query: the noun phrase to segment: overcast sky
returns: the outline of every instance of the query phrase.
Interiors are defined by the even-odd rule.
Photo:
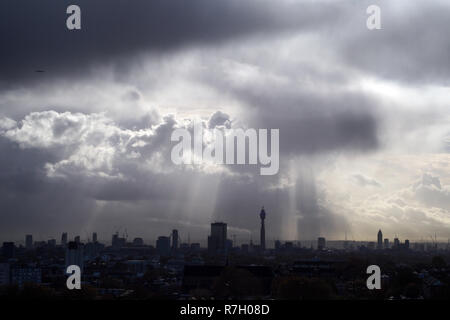
[[[1,0],[0,11],[0,240],[23,240],[26,233],[32,233],[36,240],[59,239],[62,231],[85,238],[95,230],[101,239],[109,240],[113,231],[127,229],[130,238],[141,236],[149,242],[178,228],[182,241],[200,241],[204,246],[210,223],[219,219],[228,223],[230,233],[240,243],[259,239],[259,212],[262,205],[267,209],[266,232],[270,247],[275,239],[307,240],[322,236],[331,239],[375,240],[380,228],[385,237],[428,241],[434,233],[443,242],[450,237],[450,40],[447,32],[450,22],[450,2],[442,0],[424,1],[402,0],[391,1],[233,0],[133,0],[29,1]],[[172,164],[170,135],[175,128],[190,128],[193,119],[202,119],[206,128],[276,128],[280,130],[280,172],[275,176],[260,176],[256,166],[179,166]],[[82,14],[82,30],[66,30],[66,9],[69,4],[79,4]],[[381,6],[382,30],[366,29],[366,9],[371,3]]]

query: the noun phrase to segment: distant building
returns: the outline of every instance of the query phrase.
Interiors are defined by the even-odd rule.
[[[27,234],[29,235],[26,235],[25,240],[25,245],[26,249],[30,250],[31,249],[33,248],[33,236],[31,234]]]
[[[377,249],[379,250],[383,249],[383,235],[381,230],[379,230],[377,236]]]
[[[115,249],[119,249],[125,246],[126,244],[126,239],[122,237],[121,239],[121,236],[120,238],[118,233],[117,233],[112,236],[112,247]]]
[[[407,249],[411,248],[410,247],[410,241],[407,239],[406,239],[404,244],[404,248]]]
[[[292,250],[294,247],[294,243],[291,241],[285,241],[284,246],[284,248],[288,250]],[[318,239],[323,239],[323,248],[325,248],[325,238],[320,238]]]
[[[81,243],[80,236],[75,236],[74,241],[77,243]]]
[[[3,242],[2,251],[2,255],[4,258],[9,259],[14,258],[15,254],[15,246],[14,242]]]
[[[10,273],[11,271],[11,282],[12,284],[16,284],[20,287],[23,287],[23,285],[28,283],[33,284],[40,284],[41,282],[42,277],[42,273],[40,268],[32,267],[12,267]]]
[[[390,245],[389,240],[390,239],[386,238],[384,240],[384,249],[389,249]]]
[[[84,256],[86,258],[89,260],[91,260],[97,258],[99,255],[100,257],[101,251],[105,248],[103,247],[105,246],[97,241],[95,242],[90,242],[83,246]]]
[[[304,259],[302,260],[295,261],[292,267],[292,272],[295,274],[308,277],[315,277],[330,276],[334,275],[335,269],[335,262],[326,260],[314,259]]]
[[[94,243],[98,242],[97,235],[96,231],[95,233],[94,231],[92,235],[92,240]]]
[[[56,239],[50,239],[47,241],[47,245],[50,247],[56,247]]]
[[[211,224],[211,234],[208,238],[208,252],[211,254],[222,254],[226,253],[227,228],[227,224],[225,223],[220,222],[216,222]]]
[[[186,243],[181,243],[179,248],[184,251],[189,250],[191,246],[190,244]]]
[[[184,291],[188,292],[194,289],[206,289],[211,290],[214,283],[221,275],[225,266],[207,265],[186,265],[184,268],[182,280],[182,286]]]
[[[82,271],[84,267],[84,251],[83,244],[72,241],[68,243],[66,250],[65,264],[66,268],[71,265],[75,265],[79,266]]]
[[[317,247],[319,251],[324,250],[326,247],[326,239],[323,237],[319,237],[318,240],[318,245]]]
[[[394,238],[394,242],[393,246],[396,250],[397,249],[400,247],[400,242],[398,238]]]
[[[189,292],[190,290],[197,289],[204,289],[211,290],[219,277],[223,274],[223,270],[227,267],[215,265],[186,265],[183,270],[182,285],[183,291]],[[274,276],[274,275],[270,267],[266,266],[246,265],[239,265],[234,268],[241,270],[255,278],[262,284],[262,291],[261,293],[266,295],[270,293],[271,286]]]
[[[281,248],[281,244],[280,240],[276,240],[274,244],[275,250],[277,250],[277,251]]]
[[[66,247],[68,239],[68,236],[66,232],[64,232],[63,234],[62,232],[61,241],[61,246]]]
[[[8,263],[0,263],[0,286],[10,285],[10,264]]]
[[[145,272],[147,268],[147,263],[149,263],[145,260],[129,260],[124,263],[127,265],[127,271],[130,272],[135,275],[143,275]]]
[[[233,249],[233,241],[231,239],[227,239],[226,242],[226,251],[229,252]]]
[[[134,238],[133,242],[133,246],[143,246],[144,244],[144,242],[142,238],[136,237],[138,238]]]
[[[176,251],[178,248],[178,243],[179,239],[178,234],[178,230],[174,229],[172,232],[172,251]]]
[[[170,254],[170,237],[164,236],[159,236],[156,242],[156,248],[158,252],[161,256],[169,256]]]
[[[46,247],[47,243],[46,241],[35,241],[34,244],[34,248],[42,248]]]

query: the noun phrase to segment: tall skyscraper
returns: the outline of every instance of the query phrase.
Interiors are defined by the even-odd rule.
[[[174,229],[172,232],[172,251],[176,251],[178,248],[178,230]]]
[[[63,234],[62,232],[61,241],[61,245],[64,247],[66,247],[68,238],[68,236],[66,232],[64,232]]]
[[[208,238],[208,251],[212,254],[222,254],[226,253],[227,228],[227,224],[226,223],[218,222],[214,222],[216,223],[211,223],[211,234]]]
[[[27,249],[29,250],[33,248],[33,238],[31,234],[29,234],[27,235],[26,236],[25,242],[26,248]]]
[[[265,238],[265,221],[266,214],[263,206],[260,213],[261,224],[260,237],[260,241],[261,251],[264,251],[266,247]]]
[[[81,243],[80,236],[75,236],[74,241],[77,243]]]
[[[398,249],[400,246],[400,242],[398,238],[394,238],[394,248]]]
[[[382,232],[383,231],[379,230],[377,236],[377,249],[380,250],[383,248],[383,237]]]
[[[384,249],[389,249],[390,245],[389,243],[389,239],[387,238],[385,238],[384,241]]]
[[[97,233],[95,232],[93,232],[92,237],[93,242],[96,243],[97,241]]]
[[[170,253],[170,237],[166,236],[159,236],[156,242],[156,248],[159,254],[163,256],[168,256]]]
[[[76,265],[80,267],[81,271],[83,271],[84,263],[84,255],[83,244],[75,242],[76,241],[73,241],[69,242],[66,249],[66,253],[65,262],[66,268],[70,265]]]

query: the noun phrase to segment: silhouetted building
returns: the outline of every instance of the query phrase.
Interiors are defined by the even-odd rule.
[[[25,245],[26,249],[30,250],[31,249],[33,248],[33,238],[31,234],[27,234],[29,235],[26,235],[25,241]]]
[[[221,276],[224,266],[216,266],[206,265],[202,266],[194,265],[185,265],[183,273],[183,281],[182,286],[184,291],[188,292],[195,289],[206,289],[211,290],[215,282]]]
[[[265,238],[265,220],[266,214],[263,206],[260,213],[261,224],[260,237],[260,243],[261,251],[264,251],[266,247]]]
[[[172,232],[172,251],[176,251],[178,248],[178,230],[174,229]]]
[[[233,245],[233,241],[231,239],[227,239],[226,242],[226,252],[230,252],[231,249],[232,251]]]
[[[169,256],[170,254],[170,237],[164,236],[159,236],[156,242],[156,248],[159,254],[163,256]]]
[[[72,241],[68,243],[66,250],[65,264],[66,268],[66,270],[69,265],[76,265],[80,267],[81,271],[83,271],[84,263],[84,249],[82,244],[74,241]]]
[[[278,240],[276,240],[274,244],[275,250],[277,250],[278,251],[281,247],[281,242]]]
[[[323,237],[319,237],[318,240],[318,245],[317,247],[319,251],[320,249],[320,251],[325,249],[326,247],[326,239]]]
[[[34,244],[34,248],[42,248],[46,247],[47,243],[46,241],[35,241]]]
[[[398,249],[400,246],[400,242],[398,238],[394,238],[394,241],[393,248]]]
[[[142,238],[138,237],[134,239],[133,242],[133,246],[143,246],[144,244],[144,242]]]
[[[100,254],[103,249],[104,249],[104,245],[97,241],[95,242],[89,242],[85,245],[84,246],[83,251],[84,249],[84,257],[90,260],[97,258]]]
[[[5,286],[10,284],[10,264],[8,263],[0,263],[0,286]]]
[[[387,238],[385,238],[384,241],[384,249],[389,249],[390,245],[389,243],[389,239]]]
[[[4,258],[9,259],[14,258],[15,254],[15,246],[14,242],[3,242],[2,251],[2,255]]]
[[[80,236],[75,236],[74,241],[77,243],[81,243]]]
[[[404,248],[407,249],[411,248],[410,247],[410,241],[406,239],[404,244]]]
[[[95,244],[98,240],[97,237],[97,233],[95,232],[93,232],[92,236],[92,240]]]
[[[379,230],[377,236],[377,249],[380,250],[383,248],[383,237],[382,232],[383,231]]]
[[[322,260],[316,259],[306,259],[302,260],[294,261],[292,268],[292,273],[306,277],[313,277],[332,276],[335,271],[335,262],[331,261]]]
[[[112,247],[115,249],[119,249],[125,246],[126,244],[126,239],[122,237],[119,237],[119,235],[117,231],[112,237]]]
[[[49,239],[47,242],[47,244],[48,246],[54,248],[52,247],[56,247],[56,239]]]
[[[225,223],[220,222],[216,222],[211,224],[211,234],[208,238],[208,250],[210,254],[224,254],[226,251],[227,229],[227,224]]]
[[[182,283],[183,291],[188,292],[195,289],[203,289],[212,290],[216,282],[221,276],[226,268],[225,266],[209,265],[185,265],[183,273],[183,281]],[[246,265],[239,265],[234,268],[240,271],[237,275],[241,274],[245,277],[250,276],[261,284],[262,288],[261,294],[265,294],[266,295],[270,293],[271,286],[274,275],[270,267],[266,266]]]
[[[23,285],[28,283],[31,284],[40,284],[42,279],[42,272],[40,268],[32,267],[12,267],[10,273],[11,271],[11,283],[13,284],[17,284],[19,287],[23,287]]]
[[[68,239],[68,237],[67,233],[63,232],[65,233],[62,233],[61,240],[61,245],[64,247],[66,247]]]

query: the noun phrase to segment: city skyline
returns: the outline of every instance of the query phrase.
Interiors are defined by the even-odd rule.
[[[391,245],[399,245],[395,242],[401,243],[401,241],[424,244],[449,245],[450,239],[445,242],[438,241],[436,235],[430,235],[431,240],[427,239],[403,239],[396,234],[391,238],[384,236],[380,228],[376,237],[372,239],[357,240],[353,239],[330,239],[325,236],[314,239],[305,239],[301,240],[295,239],[283,239],[277,238],[267,242],[265,238],[265,225],[263,221],[266,216],[263,206],[259,216],[261,220],[260,233],[260,243],[255,242],[252,238],[236,241],[237,237],[236,234],[231,234],[231,238],[227,236],[227,224],[219,221],[212,222],[210,232],[206,239],[197,238],[192,241],[189,232],[187,238],[187,242],[180,241],[181,237],[178,229],[172,229],[169,235],[160,235],[150,238],[135,236],[129,237],[128,230],[124,230],[122,237],[118,230],[112,234],[112,241],[105,238],[99,238],[96,231],[91,232],[92,237],[81,238],[78,234],[70,238],[67,232],[62,232],[59,245],[65,246],[67,242],[92,243],[99,242],[114,245],[115,241],[123,241],[121,245],[132,244],[137,240],[143,243],[139,245],[151,245],[158,246],[158,241],[168,239],[169,246],[176,249],[179,245],[195,243],[205,247],[209,248],[210,244],[210,238],[213,234],[214,226],[225,227],[225,232],[223,234],[224,240],[216,240],[223,241],[222,248],[225,248],[225,240],[231,240],[233,246],[239,246],[251,244],[260,246],[264,243],[263,250],[276,248],[276,242],[290,242],[299,244],[303,242],[303,247],[306,248],[314,242],[321,241],[320,239],[324,239],[323,247],[325,247],[325,241],[329,242],[339,243],[344,246],[351,243],[366,244],[372,244],[378,250],[389,248],[391,247],[390,240],[393,240]],[[43,244],[52,242],[56,245],[57,239],[52,237],[46,240],[38,239],[34,239],[32,234],[26,234],[23,243],[27,249],[34,247],[36,242]],[[22,245],[22,241],[13,241],[19,245]],[[317,247],[321,246],[318,243]],[[223,236],[218,235],[219,238]],[[170,239],[176,239],[175,241]]]

